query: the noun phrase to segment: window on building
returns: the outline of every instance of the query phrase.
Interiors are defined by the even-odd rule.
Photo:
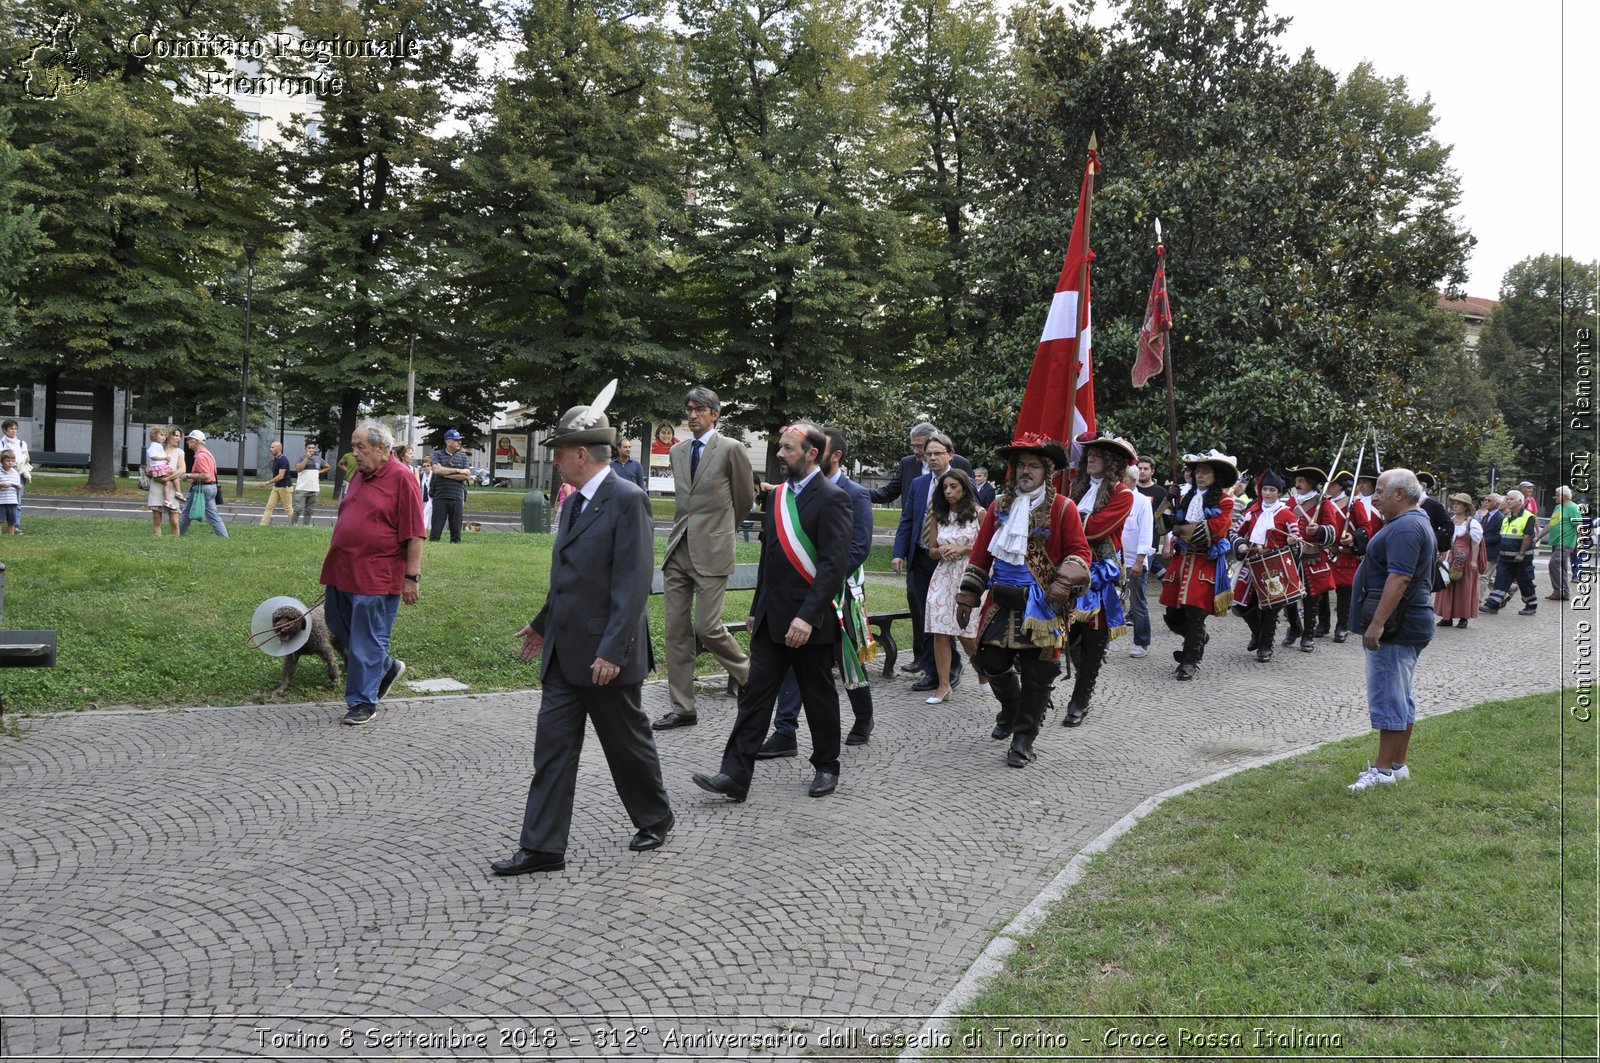
[[[23,419],[33,417],[33,387],[30,385],[16,388],[0,388],[0,417]]]
[[[56,391],[56,416],[58,420],[79,421],[92,421],[94,412],[93,393],[87,386],[63,382]]]

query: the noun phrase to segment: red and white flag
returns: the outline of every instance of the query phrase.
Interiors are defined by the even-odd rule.
[[[1094,176],[1100,167],[1097,152],[1092,142],[1082,182],[1077,211],[1063,266],[1024,394],[1015,434],[1035,433],[1068,445],[1081,434],[1096,430],[1090,326],[1090,264],[1095,256],[1088,246]]]
[[[1164,270],[1164,246],[1158,242],[1156,247],[1157,267],[1148,298],[1145,318],[1139,337],[1136,361],[1132,370],[1132,384],[1134,388],[1142,388],[1150,378],[1163,370],[1165,360],[1167,336],[1172,324],[1172,320]]]

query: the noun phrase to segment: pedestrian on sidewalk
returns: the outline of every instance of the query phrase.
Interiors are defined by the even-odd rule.
[[[569,408],[546,445],[553,448],[556,472],[576,489],[564,507],[552,555],[547,598],[535,618],[517,632],[523,661],[540,658],[541,694],[534,740],[534,765],[517,852],[490,865],[494,875],[507,876],[563,870],[571,823],[579,764],[587,724],[594,725],[616,789],[637,831],[628,847],[636,852],[660,848],[674,823],[653,735],[642,705],[642,682],[653,665],[648,619],[648,599],[653,563],[653,517],[647,494],[609,467],[615,434],[603,412],[592,405]]]
[[[1494,615],[1509,601],[1513,581],[1517,584],[1524,606],[1518,615],[1531,616],[1537,613],[1538,598],[1534,574],[1533,553],[1537,524],[1532,513],[1525,508],[1525,497],[1520,490],[1512,490],[1506,494],[1506,516],[1500,527],[1500,553],[1494,588],[1480,608],[1485,612]]]
[[[419,597],[424,538],[420,493],[415,477],[393,457],[394,438],[388,427],[370,419],[358,424],[350,440],[358,466],[340,503],[332,539],[319,579],[325,587],[325,616],[330,632],[347,647],[345,725],[361,725],[370,721],[393,684],[406,670],[405,662],[388,653],[399,604],[415,605]]]
[[[1380,733],[1377,758],[1347,789],[1357,794],[1410,778],[1407,757],[1416,715],[1415,670],[1419,655],[1433,638],[1435,622],[1431,587],[1439,552],[1431,520],[1421,507],[1424,491],[1414,474],[1408,469],[1390,469],[1380,476],[1372,500],[1386,522],[1372,541],[1358,571],[1349,620],[1350,630],[1361,632],[1365,653],[1367,696],[1371,726]]]
[[[268,446],[271,454],[271,478],[258,485],[270,489],[269,497],[259,524],[263,526],[269,525],[274,514],[280,505],[285,515],[293,522],[293,489],[291,475],[292,469],[281,442],[275,441]]]
[[[320,456],[317,443],[307,442],[305,453],[295,466],[296,478],[294,489],[294,511],[291,518],[291,524],[301,521],[309,528],[312,524],[312,517],[319,497],[321,478],[329,473],[332,466]]]
[[[442,447],[432,453],[433,477],[430,492],[433,505],[429,539],[436,542],[440,540],[447,524],[450,532],[450,543],[461,542],[464,510],[467,494],[467,484],[471,478],[470,458],[465,451],[462,434],[453,428],[446,431]]]
[[[1547,525],[1537,536],[1535,542],[1547,541],[1552,549],[1548,567],[1552,590],[1545,600],[1564,601],[1569,599],[1569,583],[1572,573],[1572,559],[1578,544],[1578,535],[1582,522],[1582,512],[1572,500],[1572,487],[1564,485],[1555,489],[1555,502]]]
[[[217,470],[215,460],[205,445],[207,436],[198,429],[190,432],[187,438],[193,455],[192,467],[185,475],[194,485],[192,490],[201,494],[204,500],[205,519],[217,536],[228,539],[229,534],[220,516],[218,500]],[[191,522],[189,509],[185,508],[179,515],[179,535],[185,535]]]

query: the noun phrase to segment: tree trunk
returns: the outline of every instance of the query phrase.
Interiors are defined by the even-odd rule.
[[[111,386],[98,384],[92,388],[93,402],[88,490],[109,492],[115,489],[114,477],[117,460],[115,441],[116,432],[115,401],[115,391]]]
[[[357,423],[359,411],[360,392],[355,390],[345,390],[341,395],[341,403],[337,451],[341,457],[350,447],[350,442]],[[337,498],[344,481],[343,467],[336,462],[333,474],[334,497]]]

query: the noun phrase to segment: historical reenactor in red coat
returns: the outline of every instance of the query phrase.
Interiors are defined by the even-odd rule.
[[[1297,523],[1297,534],[1301,551],[1300,563],[1305,592],[1299,616],[1291,612],[1289,630],[1283,645],[1290,646],[1298,638],[1302,652],[1313,652],[1319,609],[1326,607],[1326,595],[1334,589],[1333,569],[1328,549],[1335,541],[1339,519],[1332,506],[1323,495],[1322,486],[1327,480],[1327,472],[1314,466],[1304,466],[1289,471],[1295,486],[1290,501]]]
[[[1193,479],[1174,507],[1174,525],[1168,539],[1172,560],[1164,575],[1160,602],[1165,608],[1164,623],[1183,638],[1183,647],[1173,654],[1178,663],[1174,676],[1180,680],[1194,679],[1208,638],[1203,627],[1207,616],[1228,611],[1232,596],[1226,567],[1234,497],[1227,489],[1238,480],[1237,464],[1232,457],[1213,449],[1183,457]]]
[[[1360,559],[1354,550],[1350,528],[1354,475],[1349,470],[1341,470],[1334,477],[1327,501],[1332,505],[1336,518],[1334,541],[1330,549],[1336,605],[1333,616],[1333,642],[1342,644],[1348,638],[1347,620],[1352,592]],[[1326,608],[1319,615],[1318,635],[1325,633],[1327,626]],[[1328,604],[1325,596],[1323,606]]]
[[[1077,506],[1092,555],[1090,584],[1074,605],[1073,622],[1069,636],[1069,660],[1075,671],[1073,691],[1062,722],[1065,727],[1079,726],[1085,718],[1110,639],[1124,632],[1127,627],[1119,591],[1124,581],[1122,531],[1134,503],[1134,492],[1124,481],[1127,467],[1137,462],[1137,452],[1128,441],[1100,433],[1085,433],[1076,440],[1082,445],[1083,465],[1069,491]]]
[[[1256,652],[1258,662],[1265,663],[1272,659],[1278,616],[1284,607],[1297,608],[1297,600],[1276,600],[1298,588],[1292,554],[1288,553],[1296,525],[1292,509],[1281,497],[1285,482],[1279,474],[1268,468],[1256,481],[1257,501],[1250,507],[1236,535],[1236,554],[1248,563],[1252,558],[1264,561],[1277,550],[1285,552],[1275,555],[1282,560],[1277,570],[1264,577],[1243,572],[1235,587],[1235,606],[1250,626],[1251,638],[1247,648]],[[1262,586],[1262,579],[1281,581],[1294,586]]]
[[[957,598],[957,623],[964,628],[987,588],[989,595],[978,624],[980,648],[976,657],[1001,705],[992,738],[1014,737],[1006,763],[1022,769],[1035,757],[1032,747],[1047,708],[1052,683],[1060,671],[1060,658],[1067,641],[1072,600],[1089,584],[1091,552],[1076,505],[1053,487],[1051,476],[1068,461],[1061,443],[1027,432],[997,453],[1010,465],[1005,491],[987,507]]]

